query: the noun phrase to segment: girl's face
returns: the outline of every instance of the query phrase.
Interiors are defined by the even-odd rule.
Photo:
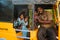
[[[28,21],[28,17],[26,17],[25,20],[26,23]]]
[[[37,12],[34,12],[34,15],[38,15]]]
[[[19,17],[22,19],[24,18],[23,14]]]

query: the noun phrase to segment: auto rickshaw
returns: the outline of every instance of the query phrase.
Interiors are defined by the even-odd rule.
[[[0,12],[2,16],[0,18],[1,21],[0,21],[0,38],[1,40],[24,40],[24,39],[29,39],[29,40],[37,40],[37,32],[38,32],[38,29],[33,29],[33,30],[30,30],[28,31],[30,34],[29,34],[30,36],[29,37],[22,37],[22,31],[26,31],[26,30],[19,30],[19,29],[15,29],[13,28],[13,12],[10,10],[8,6],[6,6],[5,8],[7,9],[4,10],[7,12],[5,13],[6,15],[2,15],[2,12]],[[58,36],[56,37],[57,39],[60,40],[60,0],[57,0],[55,4],[52,4],[52,6],[51,7],[47,9],[47,8],[45,9],[46,11],[51,11],[53,13],[54,16],[53,19],[56,24],[56,26],[58,24]],[[35,4],[33,4],[33,7],[29,10],[29,12],[31,16],[31,13],[35,13],[31,11],[34,11],[34,6],[35,6]],[[44,6],[44,5],[50,5],[47,2],[46,4],[42,4]],[[20,31],[16,34],[16,31]],[[15,7],[12,4],[13,8]],[[32,24],[32,28],[34,28]],[[15,1],[13,1],[13,4]],[[4,17],[7,17],[7,18],[4,18]],[[8,7],[8,8],[6,8],[6,7]],[[8,9],[9,11],[7,11]],[[4,9],[4,6],[3,6]],[[7,16],[7,15],[9,15]],[[9,19],[9,18],[11,18]],[[30,24],[31,25],[31,23]],[[17,3],[18,4],[18,3]],[[30,5],[31,5],[31,4]],[[1,5],[2,6],[2,5]],[[33,8],[33,9],[32,8]],[[11,12],[11,13],[10,12]],[[33,15],[33,14],[32,14]],[[11,16],[12,15],[12,16]]]

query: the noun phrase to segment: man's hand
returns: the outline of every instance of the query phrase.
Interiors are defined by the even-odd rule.
[[[48,21],[39,20],[40,23],[43,23],[48,24],[54,22],[50,20]]]
[[[48,24],[54,22],[51,20],[47,21],[43,21],[43,22]]]

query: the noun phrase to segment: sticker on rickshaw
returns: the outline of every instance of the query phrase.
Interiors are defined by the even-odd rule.
[[[0,40],[7,40],[4,38],[0,38]]]

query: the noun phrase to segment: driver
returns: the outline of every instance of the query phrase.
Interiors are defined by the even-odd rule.
[[[52,18],[52,14],[50,12],[44,11],[45,10],[41,7],[39,7],[37,8],[38,12],[37,10],[38,16],[38,18],[37,19],[39,24],[37,24],[41,26],[40,27],[38,30],[38,40],[56,40],[56,35],[54,29],[54,23]]]

